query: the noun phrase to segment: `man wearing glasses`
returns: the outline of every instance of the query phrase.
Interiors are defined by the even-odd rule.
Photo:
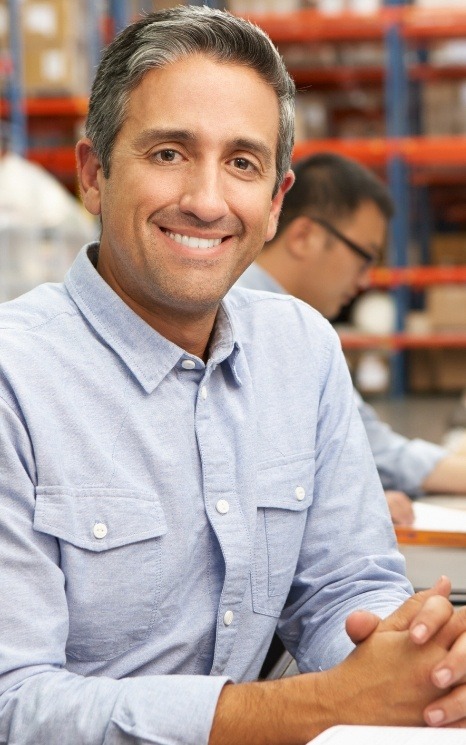
[[[291,294],[311,305],[330,320],[361,291],[370,285],[369,269],[379,260],[386,238],[388,223],[393,213],[393,203],[385,185],[370,171],[354,161],[332,153],[321,153],[303,160],[294,167],[296,178],[295,184],[285,197],[276,236],[237,282],[240,286],[252,289]],[[443,448],[421,439],[409,440],[394,432],[378,418],[373,408],[364,403],[356,390],[355,395],[384,488],[393,522],[410,524],[413,514],[410,498],[426,492],[466,493],[466,460],[464,456],[450,454]]]

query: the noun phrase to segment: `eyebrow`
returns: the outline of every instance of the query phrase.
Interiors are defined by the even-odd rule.
[[[274,161],[272,152],[269,147],[260,141],[248,138],[236,138],[231,143],[235,149],[250,151],[259,155],[263,158],[266,168],[270,168],[273,164]]]
[[[195,133],[191,130],[163,128],[151,128],[141,131],[133,141],[132,144],[137,150],[143,151],[151,146],[158,141],[171,141],[187,143],[191,143],[195,141],[196,137]],[[261,141],[251,138],[241,138],[234,138],[229,144],[232,149],[249,151],[261,156],[267,169],[273,165],[273,154],[270,148]]]
[[[195,136],[194,133],[188,130],[163,128],[150,128],[139,133],[132,143],[135,148],[139,150],[144,150],[149,147],[155,142],[160,140],[186,142],[190,142],[195,140]]]

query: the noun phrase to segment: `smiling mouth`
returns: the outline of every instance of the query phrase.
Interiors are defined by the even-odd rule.
[[[223,238],[214,238],[210,239],[184,235],[172,232],[165,229],[161,230],[170,238],[181,245],[191,248],[198,249],[208,249],[216,247],[222,242]]]

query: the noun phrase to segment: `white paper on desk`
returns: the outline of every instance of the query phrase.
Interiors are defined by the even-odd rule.
[[[384,727],[362,726],[339,725],[324,731],[307,745],[466,745],[466,730],[454,729],[415,728],[407,727]]]
[[[449,508],[436,505],[427,504],[416,500],[413,504],[415,519],[412,528],[419,530],[453,532],[466,532],[466,511],[458,509]]]

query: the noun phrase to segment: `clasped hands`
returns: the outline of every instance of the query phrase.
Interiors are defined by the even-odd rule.
[[[384,620],[367,611],[356,611],[347,618],[346,631],[356,646],[352,654],[335,669],[346,677],[350,700],[346,701],[349,711],[354,710],[355,721],[376,724],[387,724],[411,726],[450,726],[466,728],[466,608],[454,609],[448,599],[451,589],[449,578],[441,577],[431,589],[415,594]]]

